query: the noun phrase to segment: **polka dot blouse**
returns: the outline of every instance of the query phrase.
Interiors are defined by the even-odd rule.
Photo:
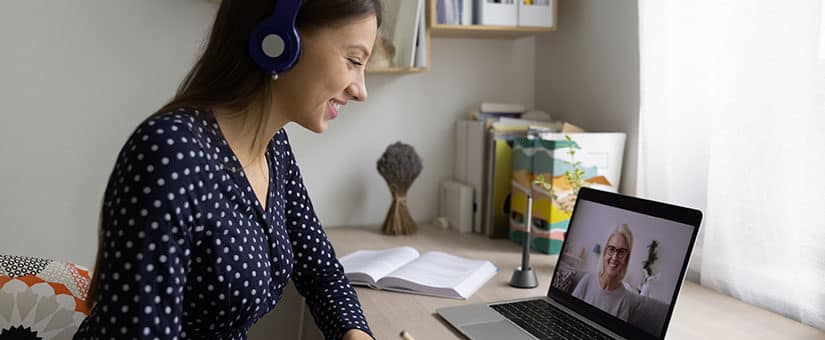
[[[292,153],[285,130],[280,130],[270,142],[266,152],[270,175],[266,207],[258,200],[213,115],[189,108],[152,116],[139,126],[119,154],[107,187],[103,204],[103,239],[98,303],[80,327],[74,339],[246,339],[248,328],[277,305],[290,278],[304,297],[317,324],[327,339],[339,339],[347,330],[355,328],[370,332],[355,292],[350,285],[316,216]]]

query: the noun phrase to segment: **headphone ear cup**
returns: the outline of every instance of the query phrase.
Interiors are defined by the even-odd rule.
[[[290,69],[296,64],[301,52],[300,37],[294,29],[290,32],[279,31],[268,26],[266,21],[256,29],[251,38],[249,44],[249,52],[254,62],[262,69],[269,74],[281,73]]]
[[[250,55],[255,63],[263,70],[269,74],[276,75],[292,68],[297,62],[301,53],[301,44],[300,37],[295,26],[295,22],[300,5],[300,0],[277,0],[274,14],[257,25],[250,37],[248,46]]]

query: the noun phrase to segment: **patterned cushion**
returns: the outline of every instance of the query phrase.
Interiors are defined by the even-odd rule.
[[[38,258],[16,256],[0,255],[0,340],[13,339],[71,339],[80,324],[89,312],[85,305],[85,301],[90,281],[89,270],[73,264]]]

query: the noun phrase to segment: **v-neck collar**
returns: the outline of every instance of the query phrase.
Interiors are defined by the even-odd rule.
[[[213,124],[214,134],[220,138],[218,145],[219,157],[218,162],[222,164],[223,170],[229,174],[241,187],[241,191],[245,190],[244,186],[250,189],[251,197],[254,206],[252,209],[256,211],[263,221],[267,222],[267,215],[270,211],[272,203],[272,190],[274,190],[274,180],[277,176],[275,168],[271,162],[272,143],[274,138],[268,141],[264,157],[269,171],[269,176],[267,179],[267,186],[264,202],[260,202],[236,154],[231,148],[217,120],[211,111],[207,111],[208,113],[205,118],[209,124]]]

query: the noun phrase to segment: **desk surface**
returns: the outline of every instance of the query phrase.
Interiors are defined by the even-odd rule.
[[[355,287],[371,327],[378,339],[398,339],[400,330],[406,330],[418,339],[458,339],[463,338],[439,318],[435,312],[437,308],[474,303],[496,301],[546,295],[557,257],[532,253],[531,264],[539,277],[540,286],[533,289],[518,289],[510,287],[508,283],[513,269],[520,264],[520,246],[508,240],[492,240],[480,235],[464,234],[423,225],[415,236],[383,236],[378,229],[356,228],[331,228],[325,229],[339,256],[364,248],[379,249],[400,246],[411,246],[422,252],[438,250],[464,257],[489,260],[502,270],[467,300],[457,300],[377,290],[363,287]],[[681,292],[666,339],[738,339],[753,338],[776,339],[825,339],[825,333],[814,328],[747,304],[690,282],[686,282]]]

